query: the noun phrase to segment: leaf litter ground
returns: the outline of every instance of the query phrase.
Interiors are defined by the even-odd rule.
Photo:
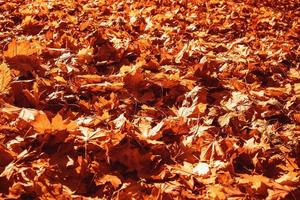
[[[165,199],[299,199],[300,135],[300,58],[299,54],[300,6],[299,1],[213,0],[173,1],[169,0],[145,1],[58,0],[54,1],[38,0],[0,1],[0,103],[0,194],[3,199]]]

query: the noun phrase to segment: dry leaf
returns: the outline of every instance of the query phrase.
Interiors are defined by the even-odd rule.
[[[212,185],[209,186],[207,192],[207,196],[209,199],[218,200],[223,200],[227,199],[225,194],[223,190],[221,185],[215,184],[217,185],[212,186]]]
[[[12,77],[11,79],[11,74],[10,70],[6,64],[4,63],[3,62],[0,66],[0,94],[2,94],[7,93],[9,89],[9,85],[11,81]]]
[[[39,132],[40,133],[45,133],[46,130],[50,130],[51,128],[51,124],[47,116],[42,112],[40,113],[39,113],[35,116],[35,120],[31,123],[35,131]]]
[[[264,176],[258,175],[253,175],[243,174],[239,176],[241,177],[237,179],[239,184],[244,184],[248,185],[245,187],[249,187],[251,188],[256,192],[262,194],[263,194],[267,191],[267,187],[268,189],[270,184],[271,186],[270,179]]]
[[[299,27],[298,1],[236,1],[232,0],[188,1],[113,1],[97,0],[65,1],[61,0],[13,1],[0,0],[0,87],[0,195],[2,199],[193,199],[297,199],[299,195],[300,114]]]
[[[31,42],[27,40],[13,40],[12,42],[8,44],[8,50],[4,52],[4,56],[10,58],[12,58],[16,56],[29,56],[36,53],[40,52],[41,48],[39,44],[36,42]]]
[[[207,163],[203,163],[201,162],[197,164],[193,169],[193,173],[198,174],[196,175],[204,176],[209,174],[210,173],[210,169],[208,164]]]

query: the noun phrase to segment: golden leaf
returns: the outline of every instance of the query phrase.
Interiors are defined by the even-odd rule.
[[[11,77],[10,70],[6,64],[4,63],[3,62],[0,66],[0,94],[5,93],[7,93],[8,92],[9,84],[11,81]]]
[[[8,48],[7,51],[4,52],[4,56],[8,58],[12,58],[16,56],[29,56],[33,54],[37,53],[41,50],[40,45],[36,42],[30,42],[26,40],[22,40],[18,41],[14,40],[12,42],[8,44]]]
[[[225,194],[223,189],[221,185],[217,184],[215,185],[210,185],[208,188],[207,195],[208,199],[219,200],[225,200],[226,198],[226,194]]]
[[[253,175],[243,174],[239,176],[241,177],[237,179],[239,184],[243,184],[247,185],[246,187],[250,186],[254,191],[259,193],[262,194],[266,192],[270,184],[271,184],[270,179],[264,176],[260,175]]]

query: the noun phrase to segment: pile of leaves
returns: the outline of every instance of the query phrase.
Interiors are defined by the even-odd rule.
[[[300,3],[296,0],[261,1],[257,0],[191,0],[122,1],[102,0],[0,0],[0,192],[1,198],[12,199],[213,199],[299,199],[300,195],[300,39]]]

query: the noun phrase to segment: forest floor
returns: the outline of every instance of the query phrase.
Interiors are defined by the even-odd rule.
[[[5,199],[78,199],[211,199],[215,200],[236,199],[300,199],[300,2],[296,0],[261,1],[257,0],[186,0],[178,1],[164,0],[122,1],[88,0],[0,0],[0,198]]]

